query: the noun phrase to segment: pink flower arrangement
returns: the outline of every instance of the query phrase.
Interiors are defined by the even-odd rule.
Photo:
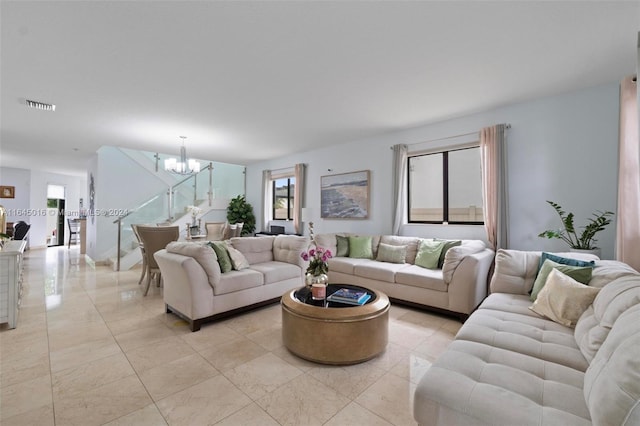
[[[306,261],[309,261],[309,265],[306,272],[315,275],[326,274],[328,271],[328,259],[332,258],[332,254],[330,250],[319,247],[312,247],[307,251],[301,252],[301,258]]]

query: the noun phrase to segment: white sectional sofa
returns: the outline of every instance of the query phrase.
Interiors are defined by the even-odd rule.
[[[446,251],[441,269],[427,269],[414,264],[421,238],[385,235],[371,235],[372,259],[337,256],[329,260],[329,283],[353,284],[380,290],[389,296],[392,301],[429,308],[455,315],[464,320],[478,306],[487,295],[488,275],[495,254],[481,240],[461,240],[461,244]],[[378,251],[382,244],[407,247],[404,262],[394,263],[378,260]],[[330,249],[333,254],[337,253],[338,236],[349,237],[355,234],[339,233],[335,234],[319,234],[314,237],[317,245]]]
[[[541,253],[509,250],[499,250],[496,256],[496,268],[491,283],[491,294],[464,324],[449,347],[432,365],[418,383],[413,400],[414,417],[420,425],[524,425],[579,425],[628,426],[640,424],[640,274],[621,262],[597,260],[588,287],[601,288],[593,301],[579,317],[574,329],[537,314],[530,309],[532,303],[529,294],[538,270]],[[562,253],[566,257],[581,257],[573,253]],[[577,300],[570,296],[571,304]]]
[[[205,243],[183,242],[174,242],[154,254],[161,271],[164,285],[164,296],[167,312],[173,312],[188,320],[192,331],[198,331],[202,323],[227,315],[278,301],[285,292],[303,285],[306,265],[299,255],[308,247],[308,238],[297,236],[282,235],[277,236],[230,238],[230,245],[239,251],[248,263],[245,268],[222,273],[215,251]]]

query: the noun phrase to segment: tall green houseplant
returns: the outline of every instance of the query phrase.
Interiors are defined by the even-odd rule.
[[[605,229],[605,227],[611,223],[611,217],[615,213],[608,211],[603,212],[597,211],[588,220],[587,225],[582,227],[582,232],[579,234],[574,224],[574,214],[565,212],[560,205],[552,201],[547,201],[554,209],[560,217],[563,227],[556,230],[546,230],[539,234],[539,237],[562,239],[573,249],[586,250],[593,250],[598,248],[594,244],[598,241],[594,238],[595,234]]]
[[[239,195],[231,200],[227,208],[227,221],[231,224],[240,223],[240,222],[244,223],[242,230],[242,235],[251,235],[255,230],[256,219],[251,204],[247,202],[244,195]]]

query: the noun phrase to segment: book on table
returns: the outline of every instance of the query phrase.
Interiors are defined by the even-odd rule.
[[[327,300],[335,302],[351,304],[357,305],[361,305],[365,303],[370,299],[371,295],[365,291],[349,289],[345,288],[341,288],[335,292],[327,297]]]

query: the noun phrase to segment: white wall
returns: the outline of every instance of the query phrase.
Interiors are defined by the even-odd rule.
[[[247,166],[247,199],[254,207],[258,218],[261,214],[261,170],[289,167],[296,163],[308,163],[305,206],[312,208],[316,233],[344,231],[374,234],[391,232],[393,201],[391,197],[392,145],[399,143],[414,144],[469,132],[498,123],[509,123],[512,127],[508,131],[507,144],[510,221],[510,248],[526,250],[567,250],[561,241],[542,239],[536,236],[546,229],[560,226],[560,221],[544,200],[557,201],[568,211],[574,212],[578,226],[596,210],[616,211],[617,187],[617,155],[619,108],[619,83],[610,84],[499,108],[463,117],[383,135],[338,146],[325,148]],[[371,195],[370,218],[365,220],[320,220],[320,176],[354,171],[371,169]],[[405,225],[401,234],[431,237],[485,238],[484,228],[479,226]],[[603,258],[614,258],[615,227],[614,223],[598,236]],[[444,143],[435,142],[420,145],[438,146]]]
[[[8,214],[8,221],[15,221],[23,220],[32,225],[29,234],[29,244],[31,248],[46,247],[47,225],[47,185],[52,184],[65,186],[65,206],[67,213],[77,216],[79,209],[79,200],[82,196],[86,201],[86,180],[75,176],[63,175],[32,170],[5,167],[0,169],[0,182],[4,185],[16,186],[16,199],[0,199],[0,203],[11,213],[17,210],[27,210],[27,214],[17,215]],[[68,236],[68,227],[65,223],[65,236]]]

